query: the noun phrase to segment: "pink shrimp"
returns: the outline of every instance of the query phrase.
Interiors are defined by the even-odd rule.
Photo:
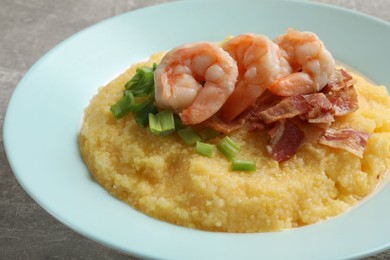
[[[216,113],[222,106],[233,91],[236,84],[238,73],[237,65],[233,58],[219,46],[205,42],[200,42],[183,45],[175,48],[167,53],[164,57],[154,73],[155,81],[155,93],[156,105],[161,108],[170,108],[179,114],[183,123],[189,125],[196,124],[204,121]]]
[[[256,99],[270,86],[271,86],[280,74],[286,74],[290,72],[289,64],[280,57],[279,47],[265,36],[248,33],[237,36],[228,41],[222,46],[237,62],[239,74],[237,85],[233,93],[222,107],[220,116],[225,122],[230,122],[250,106],[255,103]]]
[[[279,77],[277,81],[269,88],[272,93],[282,96],[288,96],[300,94],[307,94],[316,92],[322,89],[327,83],[329,78],[333,72],[335,67],[335,62],[330,52],[325,47],[323,43],[318,37],[317,35],[311,32],[300,32],[293,29],[289,28],[286,34],[278,36],[274,41],[280,48],[282,55],[289,63],[292,69],[292,73],[285,76]]]

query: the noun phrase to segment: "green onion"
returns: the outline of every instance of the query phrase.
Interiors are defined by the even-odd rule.
[[[115,118],[117,119],[121,118],[131,111],[134,114],[136,122],[143,127],[148,124],[148,113],[157,113],[157,109],[153,106],[154,100],[154,71],[158,65],[154,64],[152,68],[146,67],[137,68],[136,73],[132,79],[125,84],[125,88],[122,99],[121,99],[116,103],[112,105],[110,109]]]
[[[220,134],[219,132],[213,129],[209,128],[205,128],[201,130],[198,133],[202,140],[203,141],[205,141],[213,139],[219,136]]]
[[[187,145],[195,145],[196,142],[201,140],[201,139],[198,135],[191,127],[186,127],[188,128],[184,128],[177,131],[177,133],[183,140]]]
[[[157,135],[159,134],[161,130],[161,126],[157,118],[157,114],[149,113],[148,116],[149,124],[149,128],[152,133]]]
[[[154,105],[152,101],[148,102],[145,102],[137,106],[137,112],[134,112],[134,118],[136,122],[139,126],[144,127],[149,123],[149,114],[156,114],[158,111],[156,107]]]
[[[139,67],[141,68],[137,68],[136,73],[132,79],[125,84],[125,88],[126,90],[130,90],[135,97],[146,96],[148,96],[154,89],[154,66],[153,68],[147,67]]]
[[[126,115],[129,111],[131,111],[133,103],[134,103],[134,97],[133,97],[129,95],[125,95],[116,103],[111,106],[110,109],[110,110],[116,119],[119,119]]]
[[[157,114],[159,118],[161,127],[164,134],[168,134],[171,133],[175,131],[175,126],[174,121],[173,112],[169,110],[165,110],[165,111],[160,112]]]
[[[253,160],[245,160],[233,159],[232,162],[232,170],[235,171],[256,171],[256,162]]]
[[[150,112],[148,116],[149,122],[149,128],[152,133],[156,135],[167,135],[175,131],[175,126],[173,116],[173,112],[169,110],[165,110],[156,114],[151,113]]]
[[[212,155],[212,153],[213,145],[205,143],[198,141],[196,143],[195,152],[199,154],[207,157],[211,157]]]
[[[219,143],[217,145],[218,150],[223,154],[230,160],[232,160],[239,151],[240,149],[239,145],[236,144],[232,139],[227,136],[220,140]]]

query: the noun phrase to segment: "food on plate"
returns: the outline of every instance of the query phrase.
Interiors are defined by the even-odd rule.
[[[309,94],[320,91],[327,84],[329,79],[334,72],[335,62],[330,52],[325,47],[322,41],[313,32],[300,32],[293,29],[289,28],[286,34],[278,36],[274,41],[280,48],[281,56],[287,61],[290,66],[287,75],[283,75],[277,80],[272,85],[269,89],[275,94],[282,96],[289,96],[299,94]]]
[[[227,38],[220,44],[200,42],[181,45],[167,52],[152,55],[149,60],[134,65],[121,75],[99,90],[86,109],[79,137],[80,151],[85,162],[95,179],[113,195],[146,214],[161,220],[187,227],[211,231],[232,232],[266,232],[283,230],[315,223],[343,213],[371,193],[383,178],[390,165],[390,98],[385,87],[376,85],[344,67],[336,66],[334,59],[318,36],[311,32],[289,30],[272,41],[265,36],[249,33]]]
[[[290,66],[280,54],[279,47],[267,37],[263,35],[247,34],[243,34],[229,40],[223,44],[222,48],[228,52],[234,59],[237,63],[239,71],[238,81],[234,91],[222,108],[221,113],[221,118],[225,121],[229,122],[240,114],[246,109],[255,103],[256,99],[282,75],[287,74]]]
[[[180,117],[183,123],[187,125],[191,125],[199,123],[209,118],[219,110],[231,94],[235,88],[238,72],[236,63],[230,55],[218,46],[214,44],[205,42],[187,44],[176,48],[168,52],[163,58],[159,64],[154,74],[155,82],[155,88],[156,106],[162,109],[170,108],[176,111],[180,111]]]

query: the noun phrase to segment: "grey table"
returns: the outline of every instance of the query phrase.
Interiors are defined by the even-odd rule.
[[[169,1],[165,0],[144,1],[140,0],[67,0],[0,0],[0,142],[3,143],[2,129],[5,111],[10,97],[19,80],[36,61],[49,50],[63,40],[75,33],[101,20],[135,9]],[[25,192],[17,182],[7,161],[3,145],[0,146],[0,259],[136,259],[105,247],[74,232],[56,220],[34,202]],[[318,0],[316,1],[337,5],[356,10],[390,21],[390,0]],[[366,259],[390,259],[390,250]]]

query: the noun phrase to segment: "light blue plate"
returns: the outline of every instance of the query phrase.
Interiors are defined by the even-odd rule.
[[[133,63],[146,58],[152,53],[171,48],[182,43],[203,40],[218,41],[229,35],[251,32],[266,34],[271,38],[286,31],[289,25],[299,30],[309,30],[317,33],[337,59],[354,67],[378,83],[390,86],[389,60],[390,26],[385,22],[360,14],[330,6],[307,2],[277,1],[188,1],[172,3],[139,10],[112,18],[89,28],[73,36],[49,52],[35,64],[20,82],[13,95],[6,115],[4,129],[4,141],[8,159],[17,178],[26,191],[46,210],[66,225],[87,237],[114,248],[137,256],[170,259],[336,259],[363,256],[390,248],[390,187],[386,186],[365,203],[342,215],[322,223],[287,231],[261,234],[229,234],[198,231],[172,225],[147,217],[111,196],[91,178],[79,154],[77,137],[83,110],[98,88],[117,76]]]

